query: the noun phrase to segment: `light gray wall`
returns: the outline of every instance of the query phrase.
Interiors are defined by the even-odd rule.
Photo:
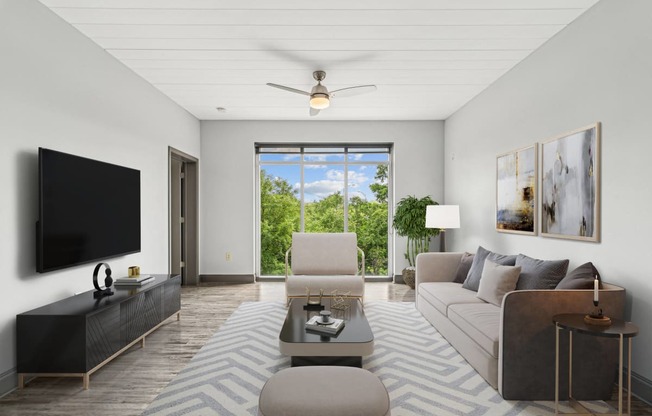
[[[522,253],[544,259],[571,258],[571,268],[587,261],[594,262],[605,280],[625,287],[628,293],[628,317],[641,327],[640,335],[633,342],[633,372],[652,380],[652,362],[649,351],[652,347],[652,266],[648,258],[652,231],[652,217],[649,212],[652,201],[649,182],[652,177],[652,99],[652,33],[650,26],[652,2],[645,0],[603,0],[445,122],[446,169],[445,198],[447,203],[460,203],[462,228],[449,233],[447,242],[452,249],[473,251],[480,245],[504,253]],[[597,121],[602,122],[602,242],[598,244],[548,238],[503,234],[495,232],[495,158],[498,154],[534,143]]]
[[[394,142],[394,196],[396,201],[407,195],[430,196],[440,202],[443,196],[443,122],[432,121],[416,122],[402,122],[386,121],[382,122],[260,121],[201,121],[202,150],[201,187],[202,202],[201,268],[201,274],[253,274],[255,269],[255,142]],[[395,254],[394,271],[398,275],[407,264],[403,258],[405,239],[397,238]],[[232,254],[232,261],[226,263],[224,254],[229,250]]]
[[[38,2],[33,0],[0,0],[0,50],[2,54],[0,68],[0,175],[2,179],[3,199],[0,205],[0,278],[0,394],[15,383],[15,315],[92,288],[93,264],[42,274],[35,273],[35,223],[38,217],[37,147],[46,147],[141,170],[142,253],[107,260],[116,276],[126,275],[128,265],[139,264],[144,272],[167,272],[168,144],[199,157],[199,122]],[[120,195],[107,195],[107,198],[120,198]]]

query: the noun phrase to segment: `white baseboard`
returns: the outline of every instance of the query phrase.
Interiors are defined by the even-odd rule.
[[[632,371],[632,394],[647,403],[652,405],[652,381]],[[626,385],[626,381],[624,384]]]
[[[230,275],[222,274],[203,274],[199,276],[201,282],[215,282],[238,283],[254,283],[255,281],[254,275],[242,274],[234,274]]]

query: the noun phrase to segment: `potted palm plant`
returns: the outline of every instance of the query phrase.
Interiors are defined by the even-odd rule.
[[[438,236],[440,229],[425,228],[426,207],[429,205],[439,205],[429,195],[419,199],[415,196],[407,196],[397,203],[393,221],[393,226],[399,236],[407,237],[407,244],[405,257],[410,265],[401,271],[404,282],[414,289],[415,285],[415,266],[416,256],[420,253],[428,251],[431,237]]]

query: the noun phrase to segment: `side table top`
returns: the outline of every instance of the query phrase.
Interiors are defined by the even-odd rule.
[[[639,330],[635,324],[625,321],[619,319],[611,318],[611,325],[607,326],[589,325],[584,320],[585,314],[561,314],[553,316],[552,323],[564,329],[595,336],[613,338],[617,338],[621,336],[628,338],[633,337],[637,335]]]

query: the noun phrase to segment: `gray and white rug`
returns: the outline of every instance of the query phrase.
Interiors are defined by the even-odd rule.
[[[373,301],[365,303],[365,311],[375,336],[375,350],[373,355],[364,358],[363,367],[379,376],[389,391],[393,416],[410,415],[554,415],[554,402],[505,401],[416,310],[413,303]],[[242,304],[182,371],[174,378],[145,411],[143,415],[195,415],[244,416],[257,414],[258,396],[266,380],[279,370],[289,366],[289,359],[278,352],[278,336],[287,311],[281,302],[247,302]],[[614,411],[602,402],[592,402],[587,405],[596,412]],[[561,406],[562,412],[573,412],[573,408]]]

